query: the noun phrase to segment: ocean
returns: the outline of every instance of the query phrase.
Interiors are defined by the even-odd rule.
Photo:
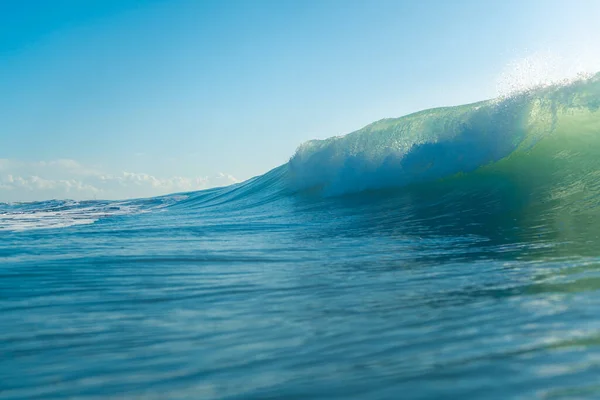
[[[513,96],[462,106],[428,110],[400,118],[381,120],[349,135],[302,144],[287,163],[263,175],[233,186],[145,199],[114,201],[54,201],[0,204],[0,399],[9,399],[499,399],[600,399],[600,102],[600,75],[566,84],[536,88]]]

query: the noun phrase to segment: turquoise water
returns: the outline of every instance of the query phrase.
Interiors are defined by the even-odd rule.
[[[508,98],[452,108],[430,110],[398,119],[382,120],[348,136],[303,144],[287,164],[242,184],[199,192],[128,201],[57,201],[0,205],[0,398],[5,399],[138,399],[350,399],[519,398],[564,399],[600,397],[600,180],[600,77],[565,86],[544,88]]]

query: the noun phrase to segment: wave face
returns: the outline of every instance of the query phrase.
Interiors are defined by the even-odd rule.
[[[600,345],[600,75],[588,80],[534,90],[509,98],[457,107],[429,110],[397,119],[382,120],[346,136],[303,144],[289,162],[261,176],[233,186],[155,198],[113,202],[57,201],[0,205],[0,398],[244,399],[374,399],[413,398],[423,399],[600,398],[597,381]]]
[[[600,105],[600,74],[593,78],[568,85],[534,90],[501,100],[494,100],[463,106],[427,110],[401,118],[381,120],[345,136],[307,142],[300,147],[289,162],[291,186],[298,190],[316,189],[325,194],[340,194],[365,190],[400,186],[437,180],[461,173],[468,173],[511,156],[527,152],[539,142],[562,140],[565,147],[553,149],[562,152],[581,149],[570,149],[568,137],[575,135],[581,138],[597,131]],[[559,154],[543,154],[551,158]]]

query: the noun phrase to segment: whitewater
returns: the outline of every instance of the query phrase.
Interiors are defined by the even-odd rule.
[[[144,199],[117,201],[64,201],[0,204],[0,399],[333,399],[454,399],[591,399],[600,397],[600,236],[600,74],[563,84],[542,86],[497,99],[455,107],[438,108],[376,122],[348,135],[303,143],[287,163],[263,175],[232,186]]]

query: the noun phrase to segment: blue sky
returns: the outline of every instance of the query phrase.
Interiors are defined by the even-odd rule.
[[[286,162],[300,142],[347,133],[381,118],[398,116],[429,107],[460,104],[497,96],[498,79],[540,52],[568,60],[582,57],[587,69],[598,60],[600,2],[592,0],[469,1],[403,1],[305,0],[299,1],[93,0],[0,0],[0,201],[25,201],[52,198],[125,198],[199,189],[249,178]]]

